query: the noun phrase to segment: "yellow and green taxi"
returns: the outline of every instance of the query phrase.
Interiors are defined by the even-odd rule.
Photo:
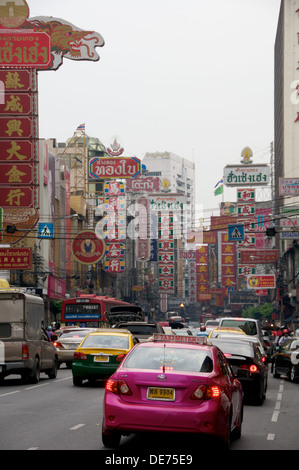
[[[87,335],[80,344],[74,354],[72,365],[73,384],[77,386],[82,385],[83,380],[87,379],[91,381],[99,379],[105,379],[111,376],[116,370],[125,356],[129,351],[138,341],[129,330],[122,329],[110,328],[108,329],[99,329]]]

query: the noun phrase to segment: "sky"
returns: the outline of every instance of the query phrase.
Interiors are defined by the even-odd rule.
[[[108,147],[116,135],[125,150],[124,154],[142,159],[147,152],[171,152],[195,163],[196,175],[196,203],[202,205],[204,218],[212,214],[217,215],[217,207],[222,200],[235,200],[235,194],[225,187],[223,196],[214,196],[214,187],[223,175],[223,168],[229,164],[240,164],[242,149],[248,146],[253,150],[253,163],[270,163],[270,145],[274,138],[274,45],[280,6],[280,0],[73,0],[27,0],[30,10],[30,17],[49,16],[63,19],[82,29],[92,30],[103,35],[105,46],[96,49],[100,56],[99,62],[65,60],[57,71],[39,71],[39,138],[54,138],[63,143],[74,134],[78,125],[85,122],[87,135],[98,138]]]

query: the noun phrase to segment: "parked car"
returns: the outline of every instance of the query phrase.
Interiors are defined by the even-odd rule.
[[[129,330],[122,329],[98,329],[85,337],[75,352],[72,365],[73,384],[76,386],[82,385],[83,380],[87,380],[92,381],[100,379],[106,379],[112,375],[120,364],[123,358],[128,352],[138,341]]]
[[[238,339],[236,334],[236,336],[228,338],[210,338],[209,342],[214,345],[219,347],[226,357],[232,368],[235,375],[242,385],[244,393],[244,398],[249,401],[254,401],[256,404],[261,405],[266,397],[268,369],[264,361],[263,362],[259,346],[253,341]]]
[[[297,382],[299,379],[299,338],[295,337],[285,342],[285,344],[281,347],[277,347],[273,357],[272,367],[271,372],[272,370],[274,378],[279,378],[282,374],[287,376],[291,382]]]
[[[159,333],[164,334],[163,327],[159,323],[151,322],[142,322],[135,321],[131,322],[121,322],[116,324],[115,327],[119,329],[123,328],[129,330],[134,336],[136,338],[141,342],[148,341],[146,340],[150,337],[155,333]]]
[[[66,363],[67,368],[71,369],[74,354],[76,350],[82,341],[83,338],[88,334],[96,330],[97,329],[83,328],[77,328],[72,331],[66,330],[66,332],[61,333],[58,338],[54,342],[57,351],[58,357],[59,367],[62,363]]]
[[[230,366],[222,352],[216,347],[204,343],[207,339],[192,336],[154,335],[154,341],[137,344],[128,354],[117,370],[107,381],[104,399],[104,410],[102,430],[102,440],[105,447],[118,447],[122,435],[141,432],[190,433],[219,437],[228,448],[232,434],[240,438],[243,415],[243,392],[241,384],[234,376]]]

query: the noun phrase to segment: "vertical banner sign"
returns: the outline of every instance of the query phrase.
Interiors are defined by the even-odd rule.
[[[87,60],[98,61],[100,58],[95,49],[104,45],[104,41],[101,35],[91,30],[85,31],[61,19],[50,17],[41,17],[29,18],[29,7],[26,0],[12,0],[8,1],[0,0],[0,205],[3,209],[3,225],[16,225],[17,233],[7,235],[4,231],[1,243],[16,243],[32,229],[38,221],[39,193],[38,189],[39,173],[37,88],[37,70],[55,70],[59,68],[65,58],[73,60]],[[76,40],[69,40],[72,36]]]
[[[0,79],[4,86],[4,98],[0,104],[0,205],[3,209],[4,226],[9,225],[15,225],[18,230],[16,234],[3,234],[2,243],[15,243],[26,234],[28,230],[34,227],[38,220],[39,193],[38,188],[38,124],[37,101],[37,75],[36,70],[11,69],[0,69]],[[3,38],[0,33],[0,45]]]

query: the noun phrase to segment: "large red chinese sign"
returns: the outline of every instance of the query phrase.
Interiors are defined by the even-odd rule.
[[[29,230],[33,228],[38,220],[38,207],[39,203],[38,184],[38,126],[37,103],[37,79],[35,70],[0,69],[0,79],[4,86],[4,98],[0,102],[0,206],[3,210],[4,228],[8,225],[15,225],[18,231],[14,234],[3,233],[3,243],[14,243],[27,234]],[[26,217],[20,217],[20,212]],[[16,219],[16,210],[19,214]]]

